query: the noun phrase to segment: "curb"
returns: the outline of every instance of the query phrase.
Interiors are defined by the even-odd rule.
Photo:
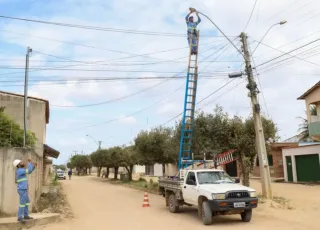
[[[60,221],[60,214],[54,213],[34,213],[36,214],[32,214],[33,220],[28,221],[24,224],[17,222],[17,218],[16,217],[4,218],[0,218],[0,230],[15,230],[28,229],[35,226],[39,226],[46,225],[52,223],[54,223]]]

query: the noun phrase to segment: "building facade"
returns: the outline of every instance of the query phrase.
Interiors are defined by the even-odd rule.
[[[320,81],[317,83],[309,89],[302,95],[297,99],[300,100],[305,100],[307,115],[308,126],[309,136],[315,141],[320,141]]]

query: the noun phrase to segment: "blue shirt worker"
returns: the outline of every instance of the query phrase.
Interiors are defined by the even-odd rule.
[[[33,218],[29,216],[29,210],[30,200],[28,194],[28,186],[27,175],[31,174],[35,168],[37,164],[35,163],[33,164],[29,158],[28,162],[29,162],[27,169],[25,166],[25,164],[22,160],[16,159],[13,163],[13,165],[17,168],[16,171],[17,185],[17,189],[19,196],[20,202],[18,212],[18,221],[25,224],[25,220],[29,220],[33,219]]]
[[[193,13],[193,11],[189,11],[191,12],[186,16],[186,22],[188,29],[187,33],[188,35],[187,39],[190,47],[190,41],[192,45],[191,51],[191,55],[196,55],[197,53],[197,28],[196,30],[197,25],[201,22],[201,20],[198,13],[196,11],[197,18],[198,18],[197,22],[194,22],[194,20],[193,16],[190,16],[191,13]]]

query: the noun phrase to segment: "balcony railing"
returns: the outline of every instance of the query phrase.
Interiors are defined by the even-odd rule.
[[[320,136],[320,120],[316,121],[318,122],[313,122],[309,123],[308,127],[309,129],[309,135],[312,136]]]

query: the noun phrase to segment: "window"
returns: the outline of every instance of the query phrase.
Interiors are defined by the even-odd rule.
[[[195,173],[193,172],[189,172],[187,178],[186,182],[187,181],[189,181],[190,180],[196,182],[196,180]]]
[[[198,172],[197,175],[199,183],[200,184],[213,184],[230,183],[234,183],[233,181],[228,174],[223,171],[207,171],[205,172]]]
[[[154,165],[146,165],[145,170],[145,174],[151,176],[155,175],[154,174]]]
[[[273,166],[273,156],[268,154],[267,158],[268,156],[268,162],[269,166]],[[256,164],[257,162],[256,166],[259,166],[259,159],[257,156],[257,161]]]

